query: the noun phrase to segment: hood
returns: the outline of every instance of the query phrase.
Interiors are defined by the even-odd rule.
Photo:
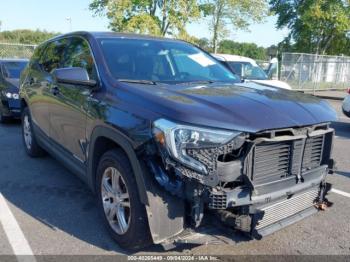
[[[252,82],[264,85],[275,87],[291,90],[292,89],[288,83],[282,81],[276,80],[249,80]]]
[[[298,92],[264,86],[253,83],[225,84],[193,85],[147,85],[123,84],[127,93],[133,93],[127,103],[137,101],[138,105],[164,118],[178,122],[210,127],[251,132],[289,127],[298,127],[336,120],[336,113],[332,107],[326,102],[315,97]],[[139,97],[135,101],[135,96]]]
[[[15,92],[17,92],[18,94],[19,88],[19,79],[15,78],[5,78],[5,82],[7,83],[6,87],[8,91]]]

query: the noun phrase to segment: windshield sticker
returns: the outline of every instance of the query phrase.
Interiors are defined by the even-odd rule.
[[[207,57],[202,53],[196,53],[198,54],[189,55],[189,58],[201,65],[201,66],[206,67],[210,66],[215,64],[216,63]]]

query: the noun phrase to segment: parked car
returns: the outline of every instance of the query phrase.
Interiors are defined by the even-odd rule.
[[[252,237],[259,238],[316,212],[319,205],[323,205],[327,191],[325,181],[328,171],[332,169],[331,150],[334,130],[328,124],[336,118],[336,113],[328,103],[312,96],[251,83],[241,83],[240,79],[209,55],[188,43],[182,41],[127,34],[77,32],[54,38],[39,46],[21,77],[21,97],[24,147],[30,157],[41,157],[46,151],[53,155],[87,183],[98,199],[100,213],[110,233],[122,248],[138,249],[155,242],[169,248],[180,243],[210,243],[210,239],[217,241],[223,235],[230,239],[237,228]]]
[[[344,114],[348,117],[350,117],[350,88],[347,90],[348,94],[344,100],[343,102],[342,109]]]
[[[0,123],[5,121],[12,117],[19,118],[20,116],[20,111],[19,88],[19,80],[21,71],[24,69],[28,62],[28,60],[22,59],[23,60],[15,59],[0,59],[0,97],[1,101],[0,106]]]
[[[253,82],[269,86],[281,88],[290,90],[291,88],[289,84],[285,82],[278,80],[269,79],[268,75],[266,73],[256,62],[256,61],[250,58],[241,56],[224,54],[211,54],[230,70],[234,73],[238,75],[244,80],[249,82]]]

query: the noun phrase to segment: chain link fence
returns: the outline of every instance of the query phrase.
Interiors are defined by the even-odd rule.
[[[0,43],[0,58],[30,58],[32,55],[36,46],[37,45],[31,45],[12,43]]]
[[[350,57],[342,56],[336,56],[318,55],[298,53],[283,53],[282,58],[280,72],[280,80],[287,82],[291,85],[293,89],[297,89],[305,91],[336,90],[342,90],[350,87]]]

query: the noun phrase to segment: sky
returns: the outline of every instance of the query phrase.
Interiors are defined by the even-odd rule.
[[[94,16],[88,7],[90,0],[0,0],[0,20],[2,23],[0,31],[20,29],[37,29],[65,33],[71,31],[85,30],[92,31],[108,31],[108,21],[105,17]],[[267,47],[283,40],[286,35],[286,31],[275,29],[276,17],[267,17],[265,24],[255,24],[250,26],[250,32],[237,31],[232,33],[229,39],[240,42],[247,42],[256,43],[257,45]],[[199,38],[204,37],[210,38],[210,34],[207,23],[203,21],[188,26],[188,32],[193,35]]]

